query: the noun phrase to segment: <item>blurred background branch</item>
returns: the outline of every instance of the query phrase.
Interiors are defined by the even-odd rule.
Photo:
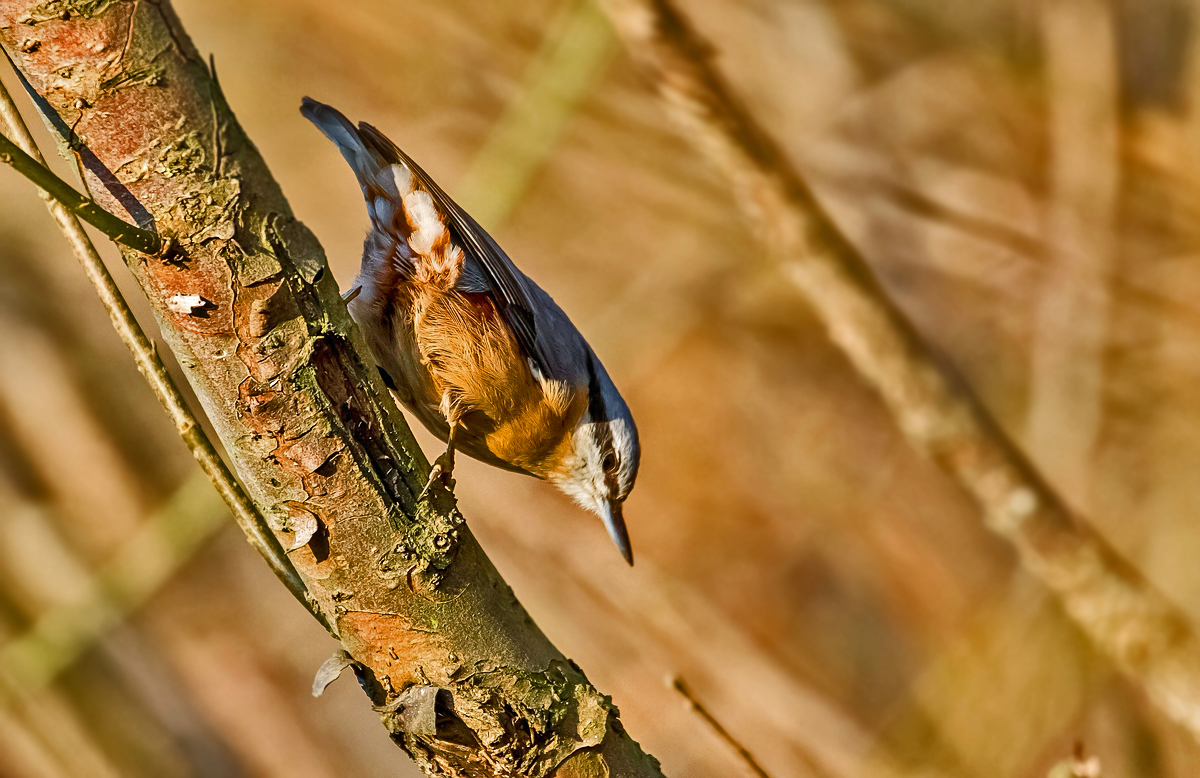
[[[690,140],[726,178],[733,197],[783,271],[822,320],[834,342],[878,392],[913,445],[936,462],[977,501],[988,526],[1015,544],[1028,570],[1061,598],[1065,607],[1084,632],[1170,716],[1200,739],[1200,641],[1188,616],[1168,600],[1062,501],[973,395],[938,358],[874,278],[866,263],[769,137],[711,65],[714,49],[667,0],[601,0],[631,53]],[[1095,390],[1072,385],[1071,402],[1088,402]],[[1072,367],[1097,361],[1092,354],[1072,354],[1064,360]],[[1074,167],[1088,170],[1089,160]]]
[[[42,197],[109,315],[113,327],[132,355],[139,371],[148,383],[181,437],[229,509],[249,541],[288,590],[327,629],[337,634],[313,599],[263,517],[224,463],[175,384],[153,345],[141,328],[80,221],[81,216],[115,242],[142,253],[157,254],[161,246],[157,235],[133,228],[84,197],[50,171],[24,121],[6,88],[0,83],[0,117],[6,133],[17,141],[2,139],[14,152],[24,154],[24,168],[18,170],[42,189]]]
[[[672,688],[679,693],[689,707],[703,720],[719,739],[723,741],[735,752],[746,767],[748,772],[760,778],[770,778],[770,776],[748,750],[745,746],[738,741],[695,696],[682,678],[676,677],[669,680]],[[814,774],[820,776],[819,768],[812,766]]]
[[[524,74],[518,95],[509,103],[488,134],[485,144],[475,155],[461,182],[459,203],[489,230],[500,226],[524,197],[537,174],[555,154],[573,115],[590,92],[618,49],[617,42],[605,18],[593,0],[571,0],[550,20],[541,46]]]
[[[222,525],[226,517],[208,479],[199,476],[184,483],[177,494],[148,519],[103,568],[90,577],[81,567],[72,576],[85,582],[80,596],[40,614],[21,636],[0,647],[0,705],[11,704],[12,700],[25,698],[51,684],[57,676],[163,586],[167,580],[209,540]]]
[[[483,5],[461,0],[176,0],[172,5],[221,63],[221,85],[304,220],[322,237],[334,276],[348,286],[361,254],[362,198],[342,162],[294,111],[307,92],[385,128],[457,197],[474,205],[504,191],[491,226],[507,250],[581,323],[641,419],[647,461],[628,513],[641,558],[629,573],[573,508],[539,485],[464,462],[458,493],[475,533],[542,626],[621,707],[622,718],[673,775],[724,778],[747,769],[661,681],[676,671],[770,774],[962,778],[1043,778],[1083,739],[1110,775],[1192,778],[1200,748],[1092,647],[1006,545],[973,520],[979,509],[911,446],[734,214],[726,184],[699,165],[591,6],[572,0]],[[1199,192],[1197,182],[1200,75],[1194,0],[1118,0],[1053,9],[1039,0],[692,0],[687,12],[720,46],[720,70],[869,261],[880,282],[1076,508],[1190,614],[1200,612],[1195,464],[1200,458]],[[227,523],[173,567],[139,608],[109,599],[117,620],[97,634],[87,620],[58,634],[80,640],[76,661],[0,711],[0,773],[24,776],[411,776],[353,683],[337,683],[315,702],[306,690],[328,652],[326,639]],[[104,590],[97,581],[153,517],[166,519],[192,489],[194,468],[25,181],[0,176],[0,640],[38,646],[33,627]],[[1112,238],[1103,274],[1074,275],[1053,213],[1090,210],[1059,172],[1106,144],[1101,127],[1119,134],[1113,162],[1092,159],[1099,182],[1116,172],[1110,224],[1084,225],[1084,240]],[[1092,355],[1079,405],[1055,420],[1053,377],[1037,375],[1035,353]],[[1104,324],[1085,340],[1046,312],[1065,294]],[[148,331],[154,319],[105,240],[99,248]],[[1060,442],[1082,470],[1082,494],[1055,469]],[[199,504],[174,519],[210,526]],[[1047,399],[1035,443],[1034,396]],[[74,182],[75,170],[51,158],[58,176]],[[57,140],[35,127],[44,149]]]

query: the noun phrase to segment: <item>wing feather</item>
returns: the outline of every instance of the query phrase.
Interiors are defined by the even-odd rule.
[[[360,122],[358,133],[368,147],[385,158],[405,165],[433,199],[436,206],[445,214],[453,238],[482,272],[504,320],[533,369],[543,377],[550,376],[550,361],[539,340],[535,319],[535,307],[525,277],[489,234],[468,214],[450,198],[416,162],[372,125]]]

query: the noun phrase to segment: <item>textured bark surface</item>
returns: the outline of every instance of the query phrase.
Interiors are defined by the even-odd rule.
[[[89,191],[104,207],[146,228],[152,225],[177,248],[164,259],[126,252],[124,256],[252,498],[266,515],[316,601],[332,621],[393,738],[430,774],[551,776],[659,776],[658,766],[624,733],[612,704],[539,631],[477,544],[448,495],[416,501],[429,467],[369,362],[313,235],[294,219],[282,194],[222,98],[219,88],[166,2],[102,0],[0,1],[0,38],[15,62],[68,130]],[[436,687],[436,736],[402,705],[410,687]]]

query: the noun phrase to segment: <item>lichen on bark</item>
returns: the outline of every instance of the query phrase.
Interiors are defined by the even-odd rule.
[[[122,253],[240,477],[354,662],[356,672],[396,741],[430,774],[542,776],[660,776],[656,760],[644,754],[622,729],[615,708],[539,631],[473,538],[449,493],[418,501],[429,467],[366,354],[316,239],[295,217],[257,152],[238,126],[207,64],[199,57],[166,0],[7,0],[0,4],[0,39],[59,127],[70,127],[68,141],[89,192],[107,209],[138,224],[151,224],[174,249],[162,256]],[[406,689],[434,688],[436,734],[407,732],[397,703]]]

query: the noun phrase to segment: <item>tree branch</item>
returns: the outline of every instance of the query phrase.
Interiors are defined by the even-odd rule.
[[[710,62],[712,48],[666,0],[600,0],[621,37],[687,137],[727,180],[734,198],[770,250],[773,258],[822,320],[831,337],[866,381],[875,387],[912,445],[932,459],[977,502],[989,527],[1014,545],[1025,568],[1051,589],[1090,639],[1170,717],[1200,737],[1200,642],[1188,617],[1152,586],[1081,518],[1074,515],[969,391],[945,370],[909,321],[884,292],[861,257],[830,218],[780,150],[741,105]]]
[[[147,252],[148,240],[122,240],[129,230],[148,237],[158,246],[158,236],[133,228],[84,197],[50,171],[6,87],[0,84],[0,118],[8,135],[16,139],[16,143],[0,135],[0,158],[9,155],[8,162],[19,157],[31,172],[21,171],[41,187],[48,209],[71,246],[108,314],[115,330],[130,351],[139,370],[163,406],[178,432],[254,547],[267,562],[272,571],[289,590],[328,630],[333,630],[325,616],[307,594],[307,589],[261,515],[229,471],[188,406],[148,337],[143,331],[78,218],[82,209],[88,213],[88,221],[118,243],[141,253],[158,253],[158,248]],[[113,232],[106,231],[103,224],[116,222]]]
[[[122,252],[242,481],[323,613],[328,614],[393,739],[428,773],[467,776],[660,776],[658,765],[625,734],[614,706],[538,630],[466,528],[449,494],[439,491],[418,502],[429,467],[369,359],[313,235],[299,223],[165,0],[70,3],[67,13],[48,13],[38,0],[0,1],[0,39],[30,84],[75,131],[75,150],[88,192],[106,210],[147,216],[179,249],[169,260],[126,250]],[[434,704],[433,724],[403,707],[420,687]]]
[[[157,235],[129,224],[101,208],[92,200],[80,194],[70,185],[4,135],[0,134],[0,159],[40,188],[64,208],[68,213],[85,221],[119,244],[147,254],[158,254],[161,249],[161,242]],[[3,100],[12,102],[6,93]]]

